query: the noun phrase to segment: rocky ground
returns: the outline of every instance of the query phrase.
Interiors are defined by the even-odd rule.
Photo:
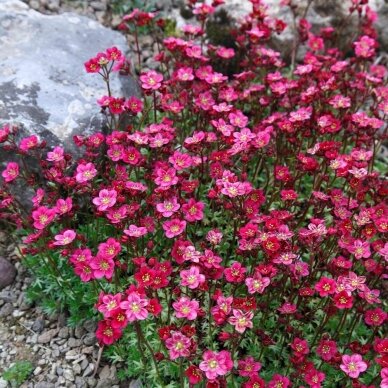
[[[74,329],[66,326],[66,317],[62,314],[46,316],[39,307],[29,303],[25,296],[25,292],[31,279],[27,271],[21,264],[14,245],[4,231],[0,231],[0,257],[6,257],[16,267],[17,273],[13,284],[3,288],[0,293],[0,374],[19,361],[30,361],[34,367],[30,376],[19,388],[92,387],[104,388],[139,387],[139,383],[133,382],[119,383],[116,374],[116,366],[109,366],[102,361],[95,372],[99,348],[96,342],[95,333],[96,322],[88,321],[81,326]],[[10,387],[6,381],[0,378],[0,388]]]

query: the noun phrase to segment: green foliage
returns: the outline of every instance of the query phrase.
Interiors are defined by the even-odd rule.
[[[3,373],[2,378],[10,383],[12,387],[18,387],[28,378],[32,371],[34,367],[31,362],[26,360],[17,361],[13,366],[9,368]]]

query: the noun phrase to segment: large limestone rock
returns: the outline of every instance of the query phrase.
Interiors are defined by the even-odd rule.
[[[70,13],[58,15],[44,15],[31,9],[19,0],[0,0],[0,123],[8,122],[22,124],[24,135],[37,134],[51,145],[64,145],[69,151],[73,150],[72,135],[81,133],[83,134],[102,129],[102,118],[95,100],[106,93],[103,80],[96,74],[86,74],[83,63],[98,52],[114,45],[125,51],[127,47],[125,38],[119,33],[106,28],[96,22],[85,17]],[[119,77],[115,74],[112,86],[114,96],[129,96],[137,93],[136,82],[129,77]]]

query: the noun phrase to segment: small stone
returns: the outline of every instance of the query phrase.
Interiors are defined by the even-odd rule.
[[[25,315],[26,313],[26,311],[16,310],[14,310],[12,314],[13,317],[18,318],[19,318]]]
[[[93,346],[90,346],[83,348],[82,351],[83,354],[92,354],[94,350],[94,347]]]
[[[82,375],[84,377],[90,376],[93,372],[94,370],[94,366],[93,364],[89,364],[84,371]]]
[[[45,326],[45,320],[42,318],[37,318],[34,322],[31,328],[31,330],[32,330],[37,333],[41,333],[44,330]]]
[[[68,369],[65,369],[63,373],[63,376],[66,380],[71,381],[73,382],[75,378],[74,377],[73,371]]]
[[[75,375],[80,375],[81,373],[81,366],[79,364],[75,364],[72,369]]]
[[[10,303],[6,303],[1,307],[0,312],[0,317],[6,317],[11,316],[14,310],[14,308],[12,304]]]
[[[87,380],[87,384],[91,387],[95,387],[97,383],[97,380],[93,377],[89,377]]]
[[[109,377],[110,377],[110,369],[109,365],[106,365],[100,370],[99,375],[99,376],[101,380],[106,379]]]
[[[97,325],[95,321],[91,320],[88,320],[84,322],[83,326],[86,331],[91,332],[95,332]]]
[[[60,6],[60,4],[59,0],[50,0],[47,5],[47,8],[50,10],[55,12],[59,10]]]
[[[38,338],[38,343],[43,344],[48,343],[55,337],[58,332],[58,329],[51,329],[47,331],[42,333]]]
[[[82,361],[81,365],[81,369],[84,371],[88,365],[89,363],[87,359],[86,358]]]
[[[72,337],[72,338],[69,339],[67,345],[71,348],[79,347],[81,344],[82,343],[81,340],[77,339],[76,339]]]
[[[63,368],[59,367],[56,368],[56,373],[58,376],[62,376],[64,371],[63,372]]]
[[[0,289],[2,289],[7,286],[13,283],[14,280],[16,276],[16,270],[14,266],[7,260],[2,257],[0,257]]]
[[[95,344],[96,340],[95,334],[93,333],[87,333],[84,337],[83,339],[83,343],[88,346]]]
[[[90,5],[94,10],[99,11],[105,11],[107,7],[107,5],[99,1],[92,1],[91,0]]]
[[[33,387],[36,388],[54,388],[55,386],[55,384],[51,382],[42,381],[38,383]]]
[[[1,378],[0,379],[0,388],[7,388],[8,384],[7,381],[6,381]]]
[[[85,379],[79,376],[77,376],[75,380],[76,388],[82,388],[86,386],[86,382]]]
[[[69,329],[66,327],[62,327],[59,331],[58,335],[60,338],[67,339],[69,336]]]
[[[98,381],[96,388],[112,388],[112,387],[114,383],[112,379],[108,378],[106,379],[102,379]]]
[[[85,331],[83,327],[79,326],[77,327],[76,327],[74,332],[74,336],[79,339],[80,338],[84,335]]]
[[[39,365],[38,368],[37,366],[33,372],[34,376],[35,376],[39,375],[42,371],[42,369]]]
[[[143,388],[143,386],[140,380],[133,380],[135,381],[131,381],[128,388]]]

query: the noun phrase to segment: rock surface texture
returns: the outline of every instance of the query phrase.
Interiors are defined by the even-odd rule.
[[[72,136],[77,133],[89,133],[101,129],[102,119],[95,100],[106,93],[101,77],[94,74],[87,74],[84,70],[83,63],[98,52],[114,45],[125,51],[127,47],[125,38],[119,33],[103,27],[97,22],[76,14],[66,13],[59,15],[44,15],[30,8],[23,2],[16,0],[0,0],[0,122],[10,122],[23,125],[24,135],[36,134],[50,144],[63,144],[70,152],[72,148]],[[112,87],[114,95],[133,95],[136,91],[136,82],[128,77],[114,77]]]

